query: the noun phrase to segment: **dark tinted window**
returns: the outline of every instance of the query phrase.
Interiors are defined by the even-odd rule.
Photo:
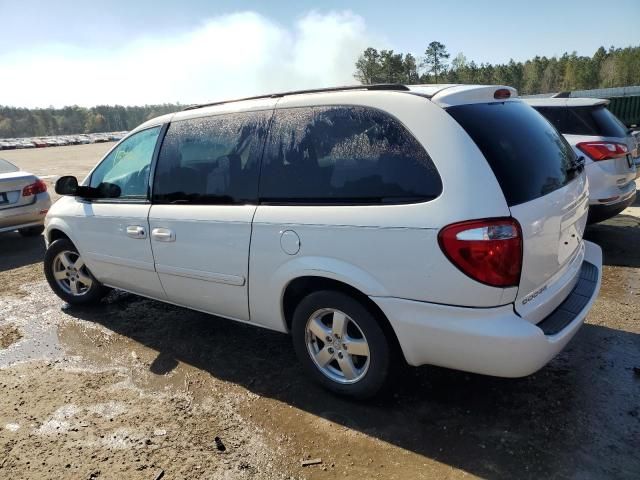
[[[5,160],[1,159],[0,160],[0,174],[7,173],[16,172],[20,170],[16,167],[16,166]]]
[[[599,106],[595,107],[535,107],[542,114],[563,134],[588,135],[598,136],[621,137],[625,137],[627,130],[621,122],[604,106]]]
[[[617,137],[626,137],[628,133],[628,130],[624,124],[613,114],[605,107],[593,108],[592,115],[599,128],[600,133],[602,136]]]
[[[573,179],[576,173],[571,169],[575,156],[571,148],[561,135],[540,115],[532,108],[521,102],[505,102],[503,103],[475,104],[452,107],[447,110],[466,131],[481,150],[491,167],[510,206],[536,199],[564,186]]]
[[[372,203],[417,202],[435,198],[443,191],[440,177],[427,153],[414,137],[395,119],[376,109],[360,107],[331,106],[283,109],[276,112],[264,158],[260,190],[261,199],[269,201],[291,201],[305,203]]]
[[[271,112],[250,112],[246,113],[229,114],[179,121],[171,124],[163,142],[158,161],[154,183],[154,201],[158,203],[226,204],[256,201],[258,184],[260,157],[262,153],[268,122]]]
[[[557,130],[562,133],[566,133],[568,118],[568,111],[565,107],[560,108],[546,107],[534,107],[540,113],[551,123],[552,123]]]

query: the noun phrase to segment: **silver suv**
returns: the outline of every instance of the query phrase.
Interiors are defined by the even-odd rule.
[[[640,162],[640,150],[636,139],[628,128],[607,109],[608,100],[592,98],[537,98],[524,100],[549,120],[564,136],[574,149],[577,155],[584,158],[589,185],[590,197],[590,208],[589,219],[591,223],[605,220],[616,215],[634,202],[636,195],[636,163]]]

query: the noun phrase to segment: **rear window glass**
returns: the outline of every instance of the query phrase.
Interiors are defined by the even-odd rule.
[[[626,137],[628,130],[620,120],[605,107],[593,108],[592,115],[600,130],[602,136],[617,137]]]
[[[6,160],[0,159],[0,174],[6,173],[10,173],[19,171],[19,169],[15,166]]]
[[[264,157],[260,186],[260,197],[264,201],[327,204],[408,203],[431,200],[442,193],[441,179],[430,157],[422,146],[405,127],[392,117],[377,109],[355,106],[284,108],[276,112]]]
[[[540,115],[532,108],[521,102],[496,102],[496,103],[464,105],[447,108],[448,112],[466,131],[482,152],[492,169],[501,187],[509,206],[524,203],[543,196],[568,184],[577,175],[571,168],[575,159],[575,155],[565,139]]]
[[[604,106],[599,106],[595,107],[535,107],[542,114],[563,134],[585,135],[615,137],[625,137],[627,134],[627,128]]]

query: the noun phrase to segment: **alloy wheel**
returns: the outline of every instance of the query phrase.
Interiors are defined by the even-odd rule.
[[[308,353],[319,370],[326,376],[337,383],[346,384],[356,383],[365,376],[370,364],[370,351],[366,337],[356,321],[340,310],[329,308],[316,310],[308,319],[305,331],[305,337]]]
[[[63,291],[74,296],[81,296],[86,294],[91,288],[94,282],[86,267],[82,258],[77,252],[66,250],[55,256],[53,263],[53,275],[56,282]]]

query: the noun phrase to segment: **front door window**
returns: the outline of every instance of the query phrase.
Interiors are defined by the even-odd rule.
[[[146,199],[148,195],[148,190],[150,167],[154,151],[161,127],[157,126],[139,132],[126,139],[111,152],[94,171],[91,177],[90,186],[97,188],[105,193],[106,197],[117,198]]]

